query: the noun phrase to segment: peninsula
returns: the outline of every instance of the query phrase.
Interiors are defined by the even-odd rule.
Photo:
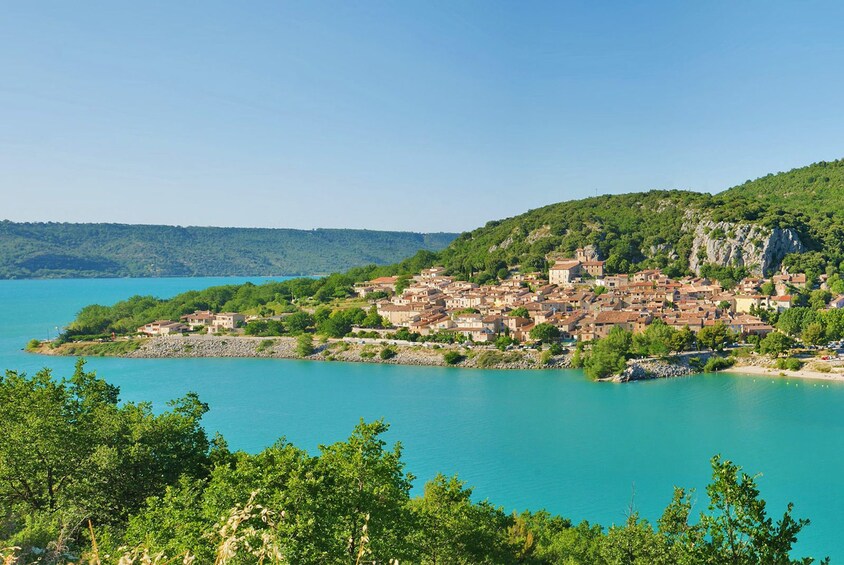
[[[63,354],[112,354],[134,356],[269,356],[507,368],[545,367],[583,367],[592,378],[629,380],[724,369],[737,364],[796,371],[806,365],[816,373],[836,374],[839,342],[844,338],[844,281],[839,270],[843,253],[834,235],[844,228],[842,213],[821,214],[805,196],[820,191],[828,201],[844,200],[844,161],[817,164],[748,183],[717,196],[678,191],[606,196],[549,206],[463,234],[441,253],[424,251],[394,266],[356,268],[320,279],[295,279],[276,283],[220,287],[185,293],[167,301],[138,296],[110,307],[88,306],[55,342],[30,344],[30,350]],[[753,192],[755,184],[779,186],[770,205]]]

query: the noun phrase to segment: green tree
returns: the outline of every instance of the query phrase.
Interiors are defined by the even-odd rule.
[[[779,314],[776,326],[780,330],[790,336],[796,336],[800,334],[804,326],[808,323],[807,321],[812,315],[811,311],[806,308],[798,307],[793,307],[786,310]]]
[[[761,293],[766,296],[773,296],[776,292],[774,283],[770,281],[766,281],[761,285],[760,290]]]
[[[815,322],[808,324],[801,334],[801,338],[803,342],[809,345],[822,345],[827,343],[823,324],[819,322]]]
[[[42,528],[43,536],[57,537],[60,529],[78,524],[82,517],[90,517],[98,524],[120,525],[151,496],[178,482],[180,476],[203,477],[207,473],[209,443],[199,421],[208,408],[192,394],[170,404],[172,410],[155,415],[148,404],[118,404],[119,390],[85,369],[81,359],[70,379],[55,379],[47,369],[30,377],[9,370],[0,380],[0,475],[0,511],[10,529]]]
[[[546,343],[552,343],[558,341],[560,337],[560,332],[557,327],[547,323],[536,324],[530,331],[529,334],[532,339]]]
[[[687,325],[681,329],[673,333],[670,339],[670,350],[677,352],[682,352],[691,349],[695,342],[695,335]]]
[[[758,563],[773,564],[798,562],[791,560],[789,555],[798,533],[810,522],[805,519],[795,519],[792,515],[793,505],[789,503],[781,519],[775,522],[767,516],[766,503],[761,497],[754,477],[743,472],[741,468],[729,461],[716,456],[711,461],[713,471],[712,480],[706,489],[709,500],[709,513],[702,513],[698,527],[703,535],[696,539],[696,553],[707,563]]]
[[[323,521],[321,525],[337,543],[336,554],[345,553],[351,563],[363,560],[358,557],[360,552],[367,560],[387,563],[391,559],[402,559],[408,550],[404,544],[410,522],[407,506],[413,476],[405,473],[401,455],[401,443],[396,443],[390,451],[381,437],[390,427],[381,420],[370,423],[361,421],[347,441],[321,447],[316,471],[324,475],[324,490],[319,511]]]
[[[372,306],[367,313],[361,324],[362,327],[371,328],[383,328],[387,325],[382,317],[378,314],[376,306]]]
[[[528,310],[524,307],[517,307],[512,310],[507,314],[514,317],[529,318],[530,316]]]
[[[431,564],[443,563],[458,564],[501,564],[513,561],[513,550],[507,542],[507,530],[513,520],[502,511],[484,502],[473,504],[471,500],[472,489],[467,487],[456,476],[448,478],[440,474],[425,485],[423,497],[411,500],[410,507],[415,519],[415,527],[409,538],[412,545],[416,550],[413,562]]]
[[[395,287],[395,294],[400,295],[412,284],[412,278],[407,275],[402,275],[397,279]]]
[[[697,334],[697,343],[702,347],[715,351],[722,351],[726,345],[732,341],[734,337],[725,324],[719,321],[713,325],[702,328]]]
[[[672,344],[674,340],[674,336],[677,332],[670,326],[660,319],[656,319],[646,327],[645,331],[637,334],[633,334],[632,351],[635,355],[644,356],[648,356],[665,357],[672,349]]]
[[[809,299],[809,306],[815,310],[822,310],[825,308],[832,298],[832,294],[827,290],[818,289],[811,292]]]
[[[583,363],[584,371],[586,375],[593,379],[604,378],[614,374],[619,374],[625,369],[632,343],[632,334],[619,326],[614,326],[606,337],[597,341]]]
[[[759,346],[760,352],[767,355],[772,355],[776,358],[790,350],[793,345],[793,340],[788,336],[780,332],[772,331],[760,341]]]
[[[303,333],[315,323],[311,315],[303,311],[298,311],[284,318],[284,324],[290,334],[295,335]]]
[[[501,335],[496,338],[495,345],[496,348],[504,352],[510,345],[518,344],[518,341],[512,338],[507,335]]]
[[[674,565],[665,553],[665,548],[659,535],[653,529],[648,522],[639,518],[638,513],[631,511],[626,522],[623,526],[614,526],[610,528],[602,545],[601,553],[607,564],[625,564]]]

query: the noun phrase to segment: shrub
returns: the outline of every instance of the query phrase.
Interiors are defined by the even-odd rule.
[[[271,339],[265,339],[260,342],[256,348],[256,353],[260,353],[272,348],[275,342]]]
[[[29,351],[37,349],[40,345],[41,343],[38,339],[32,338],[27,344],[25,349]]]
[[[800,370],[803,365],[801,361],[793,357],[786,360],[786,369],[794,371]]]
[[[458,352],[459,351],[449,350],[443,354],[443,358],[447,365],[454,365],[458,364],[464,360],[465,356]]]
[[[297,354],[301,357],[308,357],[314,353],[313,338],[308,334],[301,334],[297,339],[297,349],[296,347]]]
[[[735,359],[731,358],[711,357],[706,363],[703,368],[704,372],[715,372],[731,367],[735,364]]]
[[[384,347],[380,352],[379,356],[383,360],[388,360],[393,358],[397,355],[397,351],[393,348],[389,347]]]
[[[800,360],[793,357],[788,357],[790,358],[778,359],[776,363],[776,368],[782,370],[787,370],[796,371],[802,368],[803,364]]]

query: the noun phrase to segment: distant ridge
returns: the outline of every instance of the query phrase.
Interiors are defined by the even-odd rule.
[[[203,276],[267,276],[324,274],[369,264],[383,265],[397,262],[421,250],[437,251],[446,247],[458,235],[449,233],[423,233],[345,229],[319,229],[311,230],[251,228],[188,227],[99,223],[56,223],[50,222],[20,223],[7,220],[0,222],[0,278],[57,278]]]

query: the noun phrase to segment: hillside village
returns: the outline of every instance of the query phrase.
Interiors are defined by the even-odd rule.
[[[632,332],[640,332],[657,319],[676,329],[687,327],[696,332],[721,322],[738,335],[755,335],[763,337],[774,329],[755,314],[762,310],[784,311],[792,306],[791,292],[806,287],[806,275],[783,272],[770,278],[744,278],[732,289],[725,289],[716,281],[698,277],[671,279],[657,269],[643,270],[631,275],[604,275],[604,262],[579,248],[574,257],[557,259],[549,269],[547,278],[537,273],[515,273],[498,284],[480,285],[446,276],[443,266],[426,269],[408,281],[397,276],[383,277],[357,284],[354,289],[359,298],[371,300],[384,322],[384,328],[352,328],[386,337],[400,328],[424,336],[442,333],[457,335],[477,343],[491,343],[503,334],[521,342],[530,341],[530,331],[539,324],[549,324],[557,328],[562,339],[589,342],[605,337],[615,325]],[[156,321],[138,329],[144,335],[164,335],[205,328],[210,333],[233,330],[259,317],[230,312],[197,311],[177,321]],[[844,295],[830,301],[829,308],[844,308]],[[768,281],[774,290],[774,295],[764,295],[760,289]]]
[[[520,341],[528,341],[531,328],[538,324],[550,324],[558,328],[563,338],[586,342],[605,337],[614,325],[637,333],[658,318],[678,330],[687,326],[694,331],[721,322],[738,334],[765,336],[774,329],[752,313],[762,309],[785,310],[791,306],[790,289],[806,287],[806,275],[783,273],[772,277],[776,296],[761,295],[760,288],[766,280],[762,278],[745,278],[732,290],[723,289],[717,282],[702,278],[671,279],[656,269],[640,271],[632,275],[603,275],[603,261],[587,258],[581,249],[576,257],[557,260],[550,268],[547,280],[538,274],[516,274],[499,284],[482,286],[445,276],[441,268],[432,268],[422,272],[404,292],[377,303],[378,313],[392,324],[423,335],[444,331],[458,333],[477,342],[490,342],[503,333]],[[359,286],[356,291],[363,297],[379,290],[393,292],[397,277],[384,277]],[[832,308],[844,306],[844,296],[831,301]]]

